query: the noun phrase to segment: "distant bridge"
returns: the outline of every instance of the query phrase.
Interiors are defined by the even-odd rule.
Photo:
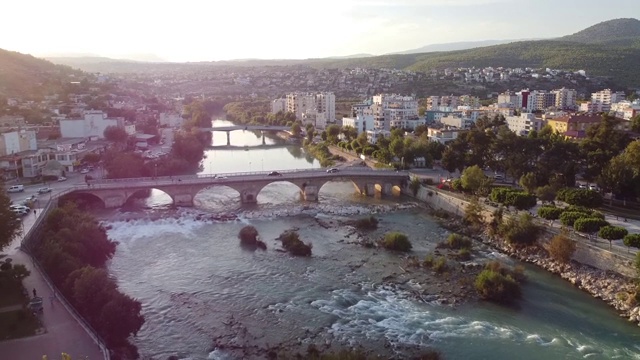
[[[241,146],[233,145],[212,145],[207,147],[207,149],[222,150],[252,150],[264,149],[279,148],[284,148],[294,146],[294,144],[288,143],[282,143],[270,144],[262,143],[264,144],[256,145]]]
[[[256,203],[259,192],[266,186],[274,182],[286,181],[299,186],[302,199],[309,201],[317,201],[319,191],[324,184],[331,181],[342,180],[351,181],[359,193],[363,195],[372,195],[376,193],[387,194],[399,194],[403,187],[407,185],[409,181],[408,173],[385,170],[375,170],[367,168],[350,168],[330,173],[323,169],[283,170],[276,172],[281,175],[270,175],[270,171],[204,175],[177,176],[171,177],[114,179],[91,180],[90,186],[71,189],[67,194],[84,195],[94,196],[102,201],[106,208],[115,208],[123,206],[136,192],[143,190],[158,189],[168,194],[176,206],[193,206],[193,199],[202,189],[218,186],[227,186],[239,192],[241,203]]]
[[[283,131],[290,131],[290,127],[282,126],[258,125],[232,125],[228,126],[220,126],[208,128],[200,128],[201,131],[212,131],[210,132],[218,131],[227,133],[227,145],[230,146],[230,132],[238,130],[257,131],[268,132],[272,131],[276,132]],[[264,143],[264,135],[263,137],[263,145]]]

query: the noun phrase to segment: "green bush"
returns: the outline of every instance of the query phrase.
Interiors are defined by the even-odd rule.
[[[388,232],[385,236],[382,242],[382,246],[387,249],[390,250],[407,252],[411,250],[412,246],[406,235],[402,233],[398,232]]]
[[[456,255],[457,259],[461,261],[467,261],[471,259],[471,252],[468,250],[470,249],[462,248]]]
[[[509,218],[498,226],[498,235],[502,236],[507,242],[513,245],[524,246],[531,245],[536,242],[541,230],[538,226],[534,224],[532,216],[528,214],[522,214],[516,218]]]
[[[520,210],[528,209],[536,205],[537,200],[536,196],[516,189],[503,187],[501,188],[494,188],[491,192],[489,196],[490,200],[500,203],[507,206],[513,206]]]
[[[482,299],[502,303],[511,303],[521,297],[521,291],[520,286],[512,276],[503,274],[497,271],[485,269],[476,277],[475,284],[475,288]]]
[[[589,217],[589,214],[583,212],[571,211],[564,211],[560,216],[560,220],[563,225],[568,226],[574,226],[575,221],[579,219]]]
[[[556,220],[560,217],[564,210],[563,209],[551,206],[543,206],[539,208],[538,209],[537,213],[539,217],[540,217],[547,220]]]
[[[444,272],[447,268],[447,264],[446,259],[445,257],[438,257],[434,262],[432,266],[432,268],[435,272],[440,273]]]
[[[565,188],[558,191],[556,198],[569,204],[593,208],[600,207],[598,206],[602,205],[603,199],[601,194],[595,191],[586,189],[577,189]]]
[[[587,233],[593,233],[597,232],[602,228],[610,224],[609,223],[599,218],[593,218],[589,217],[587,218],[579,218],[574,222],[573,226],[576,231]]]
[[[450,248],[451,249],[471,249],[472,245],[472,240],[469,238],[459,234],[450,234],[445,242],[446,247]]]
[[[373,216],[369,216],[369,217],[356,220],[354,226],[359,229],[362,230],[373,230],[377,229],[379,221],[378,219]]]
[[[623,242],[625,246],[631,247],[640,248],[640,234],[629,234],[624,237]]]
[[[282,242],[283,248],[295,256],[304,256],[306,257],[311,256],[311,252],[312,246],[309,244],[305,244],[300,240],[297,232],[293,231],[286,231],[280,235],[278,239]]]

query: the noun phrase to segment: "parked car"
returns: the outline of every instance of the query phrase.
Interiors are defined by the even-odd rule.
[[[502,180],[504,179],[503,175],[499,174],[495,174],[494,177],[495,180]]]
[[[15,204],[9,206],[10,210],[14,211],[15,210],[24,210],[28,211],[30,210],[27,206]]]
[[[339,172],[339,169],[337,168],[331,168],[325,171],[328,173],[335,173]]]
[[[276,171],[273,171],[269,173],[268,176],[282,176],[282,174]]]
[[[11,209],[11,211],[17,215],[21,216],[25,216],[29,214],[30,213],[30,209],[25,209],[19,208],[21,209]]]
[[[49,193],[53,190],[52,189],[48,187],[42,187],[37,190],[38,194],[42,194]]]
[[[596,185],[598,184],[590,184],[589,187],[589,189],[594,191],[598,191],[600,190],[598,186]]]
[[[82,174],[86,174],[90,172],[91,171],[87,168],[85,168],[81,170],[80,173]]]
[[[7,192],[12,193],[19,192],[23,192],[24,190],[24,186],[22,185],[11,185],[7,190]]]
[[[67,178],[63,176],[59,176],[61,177],[58,177],[57,181],[59,182],[66,181],[67,179]]]
[[[587,185],[585,184],[579,184],[578,187],[580,189],[587,189]]]

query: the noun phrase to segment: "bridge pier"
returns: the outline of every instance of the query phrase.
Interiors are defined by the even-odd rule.
[[[257,193],[259,192],[253,189],[245,189],[240,192],[241,198],[241,203],[244,204],[253,204],[257,203]]]
[[[319,187],[315,185],[307,185],[301,191],[302,196],[305,201],[318,201],[318,197]]]
[[[193,200],[193,196],[189,193],[185,194],[181,194],[173,195],[173,201],[175,206],[187,207],[191,207],[194,205]]]
[[[230,142],[230,133],[232,132],[228,131],[226,132],[227,138],[227,145],[231,145]]]
[[[266,141],[264,131],[261,132],[262,145],[266,145]]]

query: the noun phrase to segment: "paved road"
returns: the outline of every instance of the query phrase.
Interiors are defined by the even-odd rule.
[[[73,317],[57,299],[51,302],[49,297],[53,294],[53,290],[48,286],[42,275],[32,263],[30,257],[19,249],[21,236],[13,241],[3,252],[13,259],[13,262],[23,264],[31,271],[31,275],[24,280],[23,284],[31,295],[32,289],[36,289],[37,295],[45,299],[42,320],[47,333],[26,338],[6,341],[0,341],[0,359],[27,360],[42,359],[42,355],[47,355],[49,359],[59,359],[62,352],[70,354],[74,360],[87,358],[93,360],[104,359],[98,346]],[[36,216],[32,213],[23,219],[25,233],[32,226]]]

